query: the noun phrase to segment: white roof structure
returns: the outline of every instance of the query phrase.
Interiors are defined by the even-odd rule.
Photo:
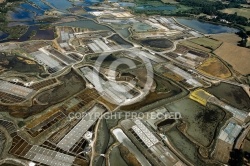
[[[57,146],[66,151],[69,151],[80,139],[96,121],[101,115],[105,110],[102,108],[98,106],[94,106],[82,119],[68,134],[64,136],[64,137],[57,145]]]
[[[28,152],[25,156],[25,158],[41,163],[52,166],[71,166],[73,163],[75,159],[75,157],[68,155],[55,151],[48,149],[35,145],[34,145]]]
[[[241,132],[242,128],[241,126],[231,122],[229,123],[228,124],[224,130],[222,130],[218,138],[219,139],[224,141],[230,144],[233,144],[236,138],[239,134]]]
[[[0,92],[2,92],[14,95],[20,97],[25,98],[31,94],[33,91],[34,93],[34,90],[26,87],[11,83],[6,81],[0,80]]]

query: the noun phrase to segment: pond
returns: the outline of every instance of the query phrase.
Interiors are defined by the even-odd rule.
[[[156,39],[147,39],[141,40],[141,44],[146,46],[158,48],[166,48],[164,49],[170,48],[174,45],[173,44],[170,40],[163,38],[158,38]]]
[[[2,40],[8,37],[10,35],[1,31],[0,32],[0,40]]]
[[[139,22],[138,23],[134,23],[132,27],[133,30],[137,32],[142,32],[154,29],[152,28],[153,27],[145,23]]]
[[[22,8],[28,11],[30,11],[36,13],[36,15],[40,16],[44,14],[44,11],[41,9],[39,9],[35,7],[28,3],[24,3],[20,5]]]
[[[190,161],[196,165],[205,165],[205,163],[203,161],[202,162],[198,156],[198,150],[195,145],[194,143],[193,143],[184,136],[177,128],[174,128],[167,132],[167,136],[172,145],[180,152]]]
[[[143,10],[156,11],[160,11],[158,10],[163,11],[172,11],[177,9],[177,7],[175,6],[169,5],[159,6],[145,5],[141,5],[134,8],[137,10]]]
[[[245,109],[246,111],[250,111],[250,99],[248,95],[244,90],[242,87],[226,83],[223,82],[218,85],[210,87],[211,88],[206,89],[207,91],[228,104],[239,109]]]
[[[125,40],[120,36],[117,34],[115,34],[109,38],[107,38],[116,42],[116,43],[124,47],[125,48],[129,48],[133,47],[133,45]]]
[[[176,18],[177,21],[182,24],[189,27],[206,34],[210,34],[227,33],[234,33],[239,31],[237,29],[226,26],[219,25],[205,22],[202,22],[195,19],[188,19],[180,18]]]
[[[35,16],[34,13],[31,12],[21,8],[15,8],[14,11],[12,11],[8,12],[8,14],[10,17],[12,21],[29,21],[33,20],[34,16]]]
[[[119,5],[122,7],[134,7],[136,5],[134,3],[128,2],[119,2]]]
[[[52,8],[50,7],[44,3],[40,0],[29,0],[29,2],[34,4],[38,7],[43,10],[49,10]]]
[[[59,0],[61,1],[57,0],[45,0],[54,7],[58,9],[59,10],[61,10],[66,11],[68,8],[72,7],[72,3],[67,0]]]
[[[18,21],[25,22],[23,21],[30,22],[34,22],[35,17],[37,16],[41,16],[43,15],[45,10],[47,10],[51,9],[51,8],[43,3],[39,0],[33,0],[35,1],[25,3],[21,3],[18,7],[14,8],[13,10],[8,12],[8,15],[11,20],[11,21],[18,22]]]
[[[35,26],[29,26],[29,27],[25,34],[24,34],[18,39],[9,39],[3,40],[1,41],[0,39],[0,43],[9,42],[13,41],[14,42],[23,42],[31,39],[34,40],[53,40],[54,38],[54,32],[53,28],[49,29],[44,29],[46,30],[39,29],[39,27],[34,25]],[[32,34],[33,33],[36,32],[35,35],[31,38],[30,38]]]
[[[121,155],[121,153],[118,147],[117,146],[113,148],[109,155],[110,166],[118,166],[116,165],[123,166],[128,166],[124,160]]]
[[[87,28],[87,29],[95,31],[100,30],[108,30],[112,31],[112,29],[108,27],[97,23],[91,20],[78,20],[80,21],[66,22],[68,23],[56,24],[59,26],[70,26],[74,27]]]
[[[116,30],[122,37],[127,38],[130,36],[130,33],[128,28],[125,28],[121,29],[116,29]]]
[[[65,11],[70,8],[74,5],[79,6],[83,6],[85,7],[90,6],[97,3],[103,2],[103,0],[91,0],[79,1],[71,2],[68,0],[60,0],[60,3],[58,3],[58,0],[45,0],[54,7],[58,9],[59,10]]]

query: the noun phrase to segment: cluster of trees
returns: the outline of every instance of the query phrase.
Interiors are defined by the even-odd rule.
[[[241,149],[233,149],[230,153],[230,160],[229,158],[228,165],[231,166],[240,166],[247,165],[247,164],[250,160],[250,153],[246,151],[242,151]]]
[[[226,4],[221,3],[223,2],[217,1],[212,1],[196,0],[176,0],[181,4],[187,6],[193,7],[194,9],[190,11],[192,12],[203,13],[211,15],[212,14],[217,12],[215,11],[221,10],[226,8]]]
[[[218,16],[211,21],[218,22],[222,19],[226,20],[232,23],[232,24],[236,24],[246,26],[250,26],[250,20],[247,18],[242,16],[238,16],[237,13],[231,14],[229,14],[221,12],[219,11],[228,8],[240,8],[241,6],[241,4],[245,4],[248,2],[245,0],[226,0],[230,2],[228,3],[224,3],[220,1],[212,1],[194,0],[176,0],[181,4],[187,6],[192,7],[192,9],[178,13],[179,15],[183,14],[187,15],[188,14],[200,15],[198,14],[203,13],[209,15],[213,15]],[[206,19],[205,17],[201,17],[201,19]]]
[[[241,30],[242,31],[237,32],[236,34],[240,37],[241,37],[242,40],[238,42],[238,45],[243,47],[247,47],[247,45],[248,39],[247,41],[248,37],[248,34],[246,33],[250,33],[250,31],[246,32],[245,32]]]
[[[232,23],[230,24],[236,24],[246,26],[250,26],[250,20],[242,16],[238,16],[237,13],[232,14],[228,14],[220,12],[218,12],[216,16],[218,17],[212,19],[211,21],[216,22],[220,22],[222,18],[223,19],[226,20],[230,22]],[[211,20],[207,18],[206,17],[206,16],[201,16],[198,18],[205,20]]]
[[[177,1],[182,5],[191,7],[192,9],[184,11],[175,12],[171,12],[171,14],[171,15],[180,16],[198,15],[202,13],[209,15],[215,15],[218,17],[213,20],[214,22],[218,22],[222,19],[224,19],[235,24],[237,24],[245,26],[250,26],[250,20],[245,17],[239,16],[238,17],[237,13],[233,14],[226,14],[219,11],[228,8],[240,8],[242,3],[243,4],[247,4],[247,0],[228,0],[226,1],[230,3],[223,3],[222,1],[218,1],[190,0],[175,0]],[[156,14],[166,15],[170,15],[170,12],[160,11],[151,11],[135,10],[136,13]],[[138,0],[136,1],[142,2],[145,0]],[[152,0],[147,0],[156,2],[160,1]],[[204,19],[206,18],[202,18],[200,19]]]

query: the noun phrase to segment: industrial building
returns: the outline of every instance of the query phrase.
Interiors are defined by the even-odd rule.
[[[89,43],[88,46],[90,49],[96,53],[106,51],[111,51],[112,49],[100,39],[95,39],[94,38],[93,43]]]
[[[220,139],[230,144],[233,144],[235,140],[239,134],[241,132],[242,128],[241,126],[236,124],[236,123],[229,122],[225,129],[221,131],[219,136],[218,139]]]
[[[233,147],[235,140],[238,136],[240,133],[242,129],[242,127],[234,122],[230,121],[224,129],[222,129],[218,137],[217,142],[215,148],[214,155],[213,153],[214,158],[224,163],[227,163],[230,157],[230,153]]]
[[[183,70],[176,66],[172,64],[169,63],[164,66],[176,74],[182,77],[187,81],[184,81],[195,88],[196,87],[202,87],[203,85],[198,81],[194,79],[192,75]]]
[[[8,82],[9,81],[0,80],[0,92],[6,93],[14,96],[20,97],[26,99],[30,97],[31,95],[35,93],[36,92],[32,89],[22,86],[12,83]]]
[[[99,93],[104,95],[108,99],[118,104],[124,103],[127,99],[131,100],[134,96],[129,92],[130,87],[127,85],[121,83],[113,82],[112,80],[108,81],[106,81],[98,75],[98,73],[88,67],[84,67],[80,69],[81,71],[89,82],[92,84]]]
[[[159,17],[154,17],[155,19],[161,23],[161,24],[166,26],[170,28],[170,29],[174,29],[180,31],[184,31],[185,29],[177,25],[171,18]]]
[[[75,159],[75,157],[62,153],[48,149],[35,145],[27,152],[27,153],[24,157],[32,161],[36,161],[36,162],[51,166],[72,166],[73,163]]]
[[[39,51],[31,53],[31,56],[34,57],[35,60],[40,64],[45,65],[46,68],[52,72],[56,72],[62,69],[63,68],[63,64],[57,59],[53,57],[49,54],[47,54],[39,50]]]
[[[98,119],[105,111],[104,109],[98,106],[94,106],[81,120],[70,132],[66,134],[63,138],[57,145],[60,148],[66,151],[69,151],[80,139],[80,138],[84,136],[84,135],[88,130]]]
[[[144,152],[144,154],[153,164],[161,166],[171,165],[172,166],[183,166],[187,165],[183,163],[170,149],[165,146],[164,145],[161,141],[141,120],[137,119],[126,119],[121,122],[122,127],[128,132],[128,135],[132,141],[140,150]]]
[[[11,134],[15,132],[16,132],[16,128],[14,124],[11,122],[4,119],[0,119],[0,126],[2,126],[7,130],[9,134]]]

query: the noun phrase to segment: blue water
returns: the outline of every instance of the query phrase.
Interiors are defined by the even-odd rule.
[[[136,5],[134,3],[126,2],[119,2],[119,5],[122,7],[134,7]]]
[[[122,29],[116,30],[122,37],[127,38],[130,36],[130,32],[129,32],[128,28],[126,28]]]
[[[90,4],[103,2],[105,0],[85,0],[85,3],[89,3]]]
[[[0,32],[0,40],[2,40],[8,37],[10,35],[1,31]]]
[[[28,11],[34,12],[35,13],[40,16],[41,15],[45,14],[44,13],[44,11],[40,9],[34,7],[28,3],[24,3],[20,5],[22,8]]]
[[[40,0],[29,0],[29,2],[33,3],[41,9],[44,10],[49,10],[52,8],[50,7],[44,3]]]
[[[84,10],[88,12],[95,11],[95,10],[88,7],[84,7]]]
[[[54,33],[52,29],[50,30],[40,30],[38,26],[34,25],[33,26],[29,26],[29,27],[25,34],[24,34],[18,39],[9,39],[3,40],[1,41],[0,39],[0,43],[9,42],[11,41],[16,42],[22,42],[30,40],[30,36],[33,31],[36,31],[36,35],[31,39],[38,40],[50,40],[54,39]]]
[[[46,1],[56,8],[60,10],[67,11],[65,10],[69,8],[72,7],[72,3],[67,0],[46,0]]]
[[[11,16],[12,20],[16,21],[27,20],[32,20],[34,17],[34,13],[30,12],[20,8],[15,8],[15,9],[11,14]]]
[[[95,31],[100,30],[108,30],[112,31],[112,29],[108,27],[97,23],[91,20],[80,20],[78,21],[69,22],[65,23],[57,24],[59,26],[70,26],[83,28],[87,28],[87,29]]]
[[[146,5],[142,5],[144,6],[139,6],[135,7],[135,9],[140,10],[153,10],[151,11],[156,10],[163,10],[172,11],[177,9],[176,6],[167,5],[165,6],[156,6]]]
[[[177,18],[176,20],[180,23],[187,26],[192,28],[203,33],[207,34],[211,34],[226,33],[234,33],[239,31],[240,30],[226,26],[219,25],[203,22],[193,19],[189,19]]]

